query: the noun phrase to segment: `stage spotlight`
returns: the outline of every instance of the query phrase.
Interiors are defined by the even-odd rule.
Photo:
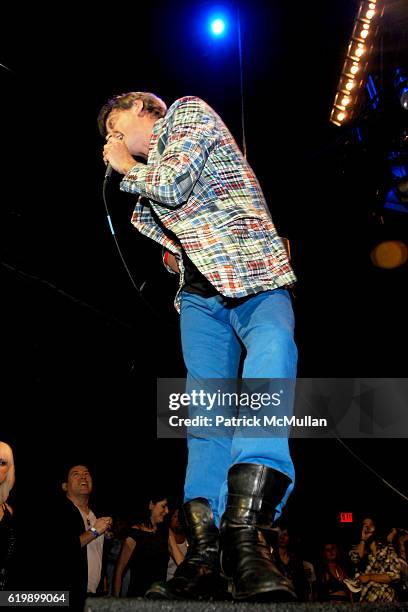
[[[225,32],[226,27],[226,23],[224,19],[218,17],[216,18],[211,20],[210,28],[213,35],[218,37],[219,36],[223,35]]]

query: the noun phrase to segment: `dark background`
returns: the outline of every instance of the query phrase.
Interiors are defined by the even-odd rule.
[[[159,314],[159,320],[141,303],[126,274],[109,231],[101,195],[104,168],[95,116],[110,96],[132,90],[155,91],[169,105],[179,97],[190,94],[205,98],[222,116],[238,141],[242,145],[236,5],[223,3],[230,16],[229,33],[223,40],[213,40],[205,29],[214,5],[209,2],[154,3],[152,7],[119,4],[86,16],[81,6],[8,8],[1,25],[3,45],[0,60],[9,70],[0,67],[2,131],[2,302],[3,399],[0,420],[0,439],[10,442],[15,452],[17,477],[13,503],[21,510],[46,504],[59,487],[66,464],[89,462],[94,474],[97,502],[102,510],[117,515],[132,511],[151,490],[159,488],[180,502],[186,459],[184,442],[155,439],[155,378],[184,376],[176,314],[171,303],[177,285],[161,265],[160,248],[135,232],[129,221],[135,198],[118,192],[116,176],[108,193],[112,219],[124,255],[138,286],[146,281],[144,294]],[[402,2],[388,2],[370,69],[382,95],[378,113],[363,112],[356,125],[362,129],[363,142],[356,140],[354,126],[339,128],[329,124],[330,109],[359,2],[334,0],[310,3],[254,2],[241,5],[245,118],[248,158],[262,185],[279,232],[290,239],[293,262],[299,280],[295,302],[300,377],[402,377],[406,375],[406,296],[407,266],[388,271],[373,267],[369,251],[378,229],[372,218],[381,203],[379,197],[391,180],[385,158],[400,143],[407,121],[391,83],[394,68],[407,65],[407,10]],[[338,512],[378,512],[388,524],[407,523],[407,502],[367,470],[335,440],[293,440],[292,450],[297,470],[297,484],[286,513],[309,545],[320,535],[341,529],[337,535],[345,542],[355,537],[354,526],[339,528]],[[407,494],[405,439],[346,440],[361,459]],[[407,219],[402,214],[387,227],[407,238]]]

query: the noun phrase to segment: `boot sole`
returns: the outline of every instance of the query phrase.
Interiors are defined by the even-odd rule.
[[[211,588],[207,590],[202,589],[198,592],[190,592],[174,591],[162,585],[157,585],[150,588],[145,595],[145,599],[168,601],[224,601],[229,599],[227,591]]]
[[[237,601],[260,602],[297,602],[297,596],[293,592],[289,590],[279,589],[274,590],[272,589],[258,590],[255,592],[237,593],[233,587],[232,591],[232,595],[233,599]]]

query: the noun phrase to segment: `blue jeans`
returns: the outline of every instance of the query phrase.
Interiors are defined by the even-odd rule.
[[[259,293],[244,299],[226,300],[221,296],[206,298],[186,292],[182,292],[181,315],[181,335],[184,360],[188,371],[187,387],[194,387],[194,380],[222,378],[231,379],[237,378],[242,351],[241,341],[246,350],[242,378],[296,378],[297,350],[293,337],[294,327],[294,318],[290,296],[284,288]],[[262,464],[282,472],[291,478],[292,482],[277,510],[278,515],[293,489],[295,476],[287,438],[256,437],[252,438],[239,436],[223,437],[216,436],[200,437],[188,435],[188,462],[185,485],[185,502],[200,496],[209,500],[217,525],[225,509],[227,493],[227,473],[230,467],[237,463],[249,463]]]

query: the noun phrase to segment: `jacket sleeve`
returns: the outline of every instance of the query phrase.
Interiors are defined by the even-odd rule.
[[[139,163],[129,170],[121,182],[121,190],[133,193],[137,193],[160,204],[173,208],[181,205],[187,200],[207,160],[210,153],[220,139],[220,133],[217,127],[217,116],[201,99],[193,97],[188,97],[180,100],[178,104],[168,119],[167,132],[167,140],[162,155],[156,163],[144,165]]]

